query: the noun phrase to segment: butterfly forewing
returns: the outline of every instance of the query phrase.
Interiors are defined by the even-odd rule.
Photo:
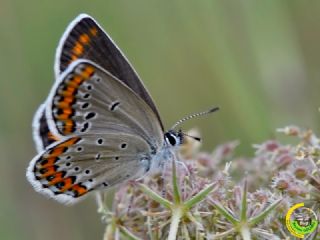
[[[87,59],[99,65],[113,75],[130,88],[147,103],[156,115],[163,130],[163,128],[158,111],[152,99],[137,74],[121,51],[107,34],[92,17],[85,14],[80,14],[68,27],[60,41],[56,54],[55,69],[56,76],[58,76],[73,62],[78,59]]]
[[[46,111],[50,129],[55,135],[65,135],[87,133],[122,132],[135,134],[142,137],[155,149],[162,145],[163,132],[156,116],[148,105],[137,95],[129,88],[113,76],[96,65],[85,60],[80,60],[73,63],[61,77],[62,79],[55,84],[48,99],[47,107]]]
[[[157,117],[160,125],[163,131],[161,119],[153,101],[135,71],[120,50],[94,19],[86,14],[80,14],[77,18],[70,23],[62,37],[56,52],[55,67],[55,71],[56,79],[59,79],[60,74],[73,62],[81,58],[93,61],[105,69],[129,87],[147,103],[153,111]],[[40,151],[58,138],[58,136],[55,136],[49,131],[44,108],[40,106],[33,120],[33,133],[38,152]]]

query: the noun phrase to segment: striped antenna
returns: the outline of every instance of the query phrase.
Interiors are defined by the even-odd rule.
[[[209,114],[214,112],[220,109],[218,108],[220,107],[215,107],[206,111],[201,112],[192,114],[185,117],[176,122],[171,128],[171,130],[175,129],[177,126],[184,122],[193,118]]]

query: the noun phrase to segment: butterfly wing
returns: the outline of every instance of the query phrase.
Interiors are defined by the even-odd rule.
[[[33,121],[32,125],[33,129],[33,137],[36,147],[38,153],[39,153],[45,149],[46,147],[59,139],[58,137],[53,135],[50,131],[48,125],[46,117],[45,112],[46,103],[42,103],[36,112]]]
[[[150,145],[158,146],[163,137],[163,132],[160,123],[151,108],[134,92],[115,77],[92,62],[85,60],[78,60],[70,65],[68,69],[61,76],[61,80],[54,85],[48,98],[46,109],[46,115],[48,122],[50,131],[56,136],[65,136],[71,134],[112,132],[128,132],[139,135],[151,143]]]
[[[49,146],[45,151],[34,158],[30,164],[27,173],[27,178],[37,191],[60,202],[68,204],[72,204],[85,197],[90,192],[94,190],[99,190],[114,186],[126,180],[140,177],[148,171],[150,167],[152,157],[150,145],[142,138],[136,135],[124,133],[105,133],[103,134],[82,134],[75,136],[70,136],[56,143]]]
[[[55,73],[58,77],[69,65],[69,64],[78,59],[87,59],[99,65],[110,73],[131,89],[141,98],[146,102],[153,111],[157,117],[163,130],[163,126],[158,111],[151,97],[137,74],[129,62],[106,32],[105,32],[93,18],[85,14],[80,14],[77,18],[70,23],[61,39],[56,52],[55,67]]]
[[[116,185],[127,179],[134,178],[149,170],[152,158],[163,145],[163,132],[156,116],[150,107],[133,91],[112,75],[93,63],[85,60],[78,60],[70,65],[53,87],[47,101],[46,108],[46,115],[50,131],[62,140],[49,146],[31,161],[27,173],[28,179],[39,192],[65,203],[72,203],[86,195],[90,191]]]
[[[59,79],[59,75],[73,62],[81,58],[85,58],[94,62],[101,66],[129,87],[147,103],[156,115],[163,131],[163,126],[158,112],[155,105],[139,77],[126,58],[112,40],[93,18],[85,14],[80,14],[77,18],[70,23],[61,39],[56,52],[55,67],[55,71],[56,79]],[[42,151],[47,146],[54,141],[58,139],[58,137],[53,135],[49,130],[44,109],[44,106],[40,106],[33,120],[33,134],[38,152]]]

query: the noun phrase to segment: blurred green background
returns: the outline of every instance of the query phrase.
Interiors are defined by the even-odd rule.
[[[252,156],[251,145],[276,136],[274,129],[293,123],[319,131],[320,73],[320,1],[270,1],[193,1],[189,0],[171,1],[138,0],[90,1],[44,1],[0,0],[0,118],[0,239],[61,239],[102,239],[104,227],[99,219],[93,199],[89,199],[73,207],[65,207],[36,193],[25,180],[25,169],[36,152],[32,138],[31,122],[35,111],[46,97],[53,82],[53,64],[55,49],[61,36],[69,22],[81,12],[85,12],[96,18],[121,48],[141,76],[156,102],[166,127],[170,127],[175,121],[187,114],[217,105],[221,107],[221,111],[207,118],[193,120],[183,125],[184,130],[198,125],[203,137],[205,150],[212,150],[217,144],[230,140],[239,139],[241,143],[239,154]]]

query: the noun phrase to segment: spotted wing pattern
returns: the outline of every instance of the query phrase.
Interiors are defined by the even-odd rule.
[[[80,14],[75,20],[70,23],[61,39],[56,52],[55,69],[56,76],[58,76],[74,61],[80,59],[87,59],[97,64],[117,78],[131,89],[141,98],[146,102],[156,115],[163,130],[162,122],[156,107],[151,97],[137,74],[129,62],[106,32],[105,32],[93,18],[85,14]]]
[[[72,204],[83,198],[88,193],[94,190],[99,190],[110,187],[129,179],[141,176],[149,170],[151,160],[152,156],[150,146],[141,137],[130,134],[113,134],[96,135],[84,134],[68,137],[52,145],[39,155],[34,158],[31,163],[28,170],[28,179],[36,190],[63,203]]]
[[[163,132],[155,114],[143,100],[129,88],[112,75],[93,63],[85,60],[80,60],[71,64],[68,70],[61,76],[62,80],[57,82],[51,91],[47,103],[46,114],[50,129],[55,136],[63,136],[76,133],[85,133],[90,131],[90,133],[115,132],[130,132],[141,136],[149,142],[151,146],[158,146],[162,144]]]
[[[112,75],[93,63],[85,60],[78,60],[71,64],[52,88],[46,104],[46,114],[50,131],[55,136],[59,136],[58,142],[49,145],[46,149],[33,159],[29,166],[27,174],[29,180],[38,191],[61,202],[68,203],[73,203],[85,196],[88,192],[113,186],[125,180],[139,176],[149,170],[153,156],[159,151],[163,144],[163,132],[156,116],[147,104],[129,88]]]
[[[55,71],[56,79],[59,79],[60,74],[73,62],[79,59],[86,59],[96,63],[109,72],[130,88],[146,102],[154,112],[157,117],[163,131],[162,121],[161,123],[160,117],[155,105],[139,77],[126,58],[108,35],[93,18],[85,14],[81,14],[70,23],[62,37],[56,52],[55,67]],[[44,109],[44,106],[40,106],[33,120],[33,134],[38,152],[42,151],[47,146],[58,139],[59,137],[54,135],[49,130]]]

